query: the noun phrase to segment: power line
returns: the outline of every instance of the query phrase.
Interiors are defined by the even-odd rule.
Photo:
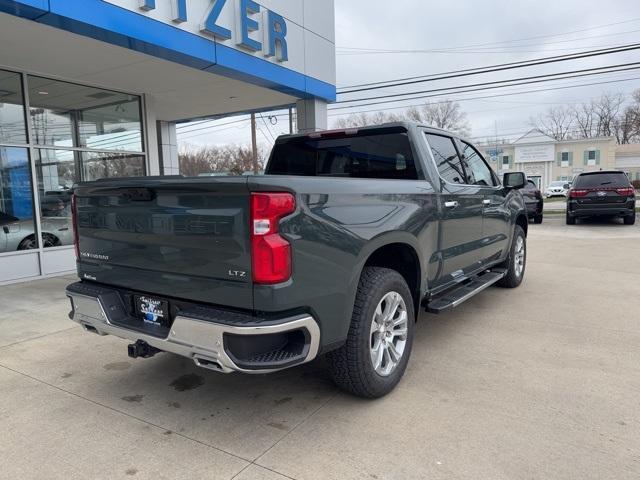
[[[508,70],[561,62],[612,54],[640,49],[640,43],[634,43],[615,47],[592,50],[570,54],[555,56],[545,57],[521,61],[493,65],[485,67],[479,67],[419,76],[408,77],[392,80],[355,85],[341,88],[346,89],[339,92],[340,95],[384,88],[413,84],[431,81],[443,80]]]
[[[515,86],[533,84],[557,80],[577,78],[599,74],[615,73],[638,69],[639,67],[631,67],[627,68],[605,72],[595,72],[556,78],[513,83],[508,85],[496,85],[450,92],[451,94],[468,93],[479,91],[491,90],[499,88],[505,88]],[[377,101],[355,105],[338,106],[330,109],[331,111],[367,106],[385,104],[403,101],[417,100],[422,99],[436,97],[441,97],[444,95],[449,95],[449,93],[433,93],[426,95],[418,95],[419,92],[409,94],[418,96]],[[558,90],[562,88],[551,88],[545,91]],[[438,92],[439,90],[424,91],[423,93],[432,92]],[[584,84],[585,86],[590,85],[596,85],[601,83],[596,83],[592,84]],[[503,94],[496,97],[507,96],[508,94]],[[479,97],[482,98],[495,98],[495,97]],[[614,83],[612,82],[601,82],[604,83]],[[369,99],[374,99],[377,97],[373,97]],[[534,90],[534,92],[541,90]]]
[[[640,65],[640,62],[629,63],[621,64],[562,72],[524,77],[471,84],[420,91],[383,95],[375,97],[370,97],[338,101],[337,103],[346,103],[382,99],[412,95],[455,90],[473,87],[488,87],[493,85],[506,84],[519,85],[531,83],[538,83],[544,81],[551,81],[555,79],[572,78],[607,73],[629,70],[634,68],[621,68],[624,67],[631,67]],[[501,85],[504,87],[512,85]],[[600,70],[607,70],[604,73]]]
[[[217,126],[210,126],[205,128],[199,129],[203,132],[189,135],[180,138],[181,141],[187,140],[191,138],[194,138],[212,133],[215,133],[227,130],[235,129],[240,130],[247,127],[246,125],[239,127],[229,126],[221,128]],[[250,118],[242,121],[246,122],[250,122]]]
[[[513,43],[523,41],[534,40],[546,38],[571,35],[576,33],[580,33],[623,24],[634,23],[640,21],[640,16],[632,19],[607,24],[603,24],[583,29],[559,33],[557,34],[550,34],[503,41],[466,45],[455,47],[448,47],[437,49],[442,51],[451,50],[459,50],[465,48],[485,47],[486,46],[504,45],[506,43]],[[369,50],[364,48],[352,47],[336,47],[341,49],[364,50]]]
[[[498,54],[533,53],[539,53],[542,47],[547,52],[563,52],[567,55],[574,53],[579,53],[579,51],[585,48],[612,48],[618,45],[614,44],[580,45],[576,45],[572,47],[567,46],[558,48],[548,48],[543,44],[539,44],[538,48],[513,46],[506,50],[487,49],[471,50],[449,51],[417,50],[411,50],[396,52],[391,51],[365,52],[337,52],[336,56],[351,56],[374,55],[402,54],[425,55],[441,54],[458,55],[468,55],[473,54],[477,55]],[[530,48],[525,50],[524,48]]]
[[[456,98],[452,101],[460,102],[469,101],[486,100],[524,94],[537,93],[590,86],[618,83],[627,81],[640,80],[640,77],[629,78],[597,82],[574,84],[555,87],[511,92],[492,95],[464,98]],[[333,112],[333,110],[340,110],[357,108],[369,105],[375,105],[379,102],[375,102],[365,105],[357,105],[333,108],[329,107],[329,116],[333,117],[342,116],[350,114],[366,113],[416,107],[423,105],[422,103],[366,110],[361,110],[349,112]],[[202,133],[185,137],[181,136],[181,140],[185,140],[212,133],[229,129],[234,127],[220,128],[228,125],[241,123],[250,121],[247,119],[242,119],[218,125],[211,125],[191,130],[188,132],[195,132],[202,131]],[[283,117],[289,114],[284,113],[279,114],[271,114],[275,117]],[[402,99],[398,101],[411,100],[409,99]],[[444,101],[432,103],[444,103]],[[505,88],[513,85],[506,85]],[[386,103],[394,103],[392,102],[383,102]]]
[[[272,133],[270,128],[268,126],[261,112],[259,115],[273,142],[275,142],[275,138]],[[267,140],[268,142],[268,139]]]

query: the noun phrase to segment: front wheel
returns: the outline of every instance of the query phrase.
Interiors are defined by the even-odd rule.
[[[543,222],[543,214],[538,214],[540,215],[536,215],[533,220],[534,224],[542,224]]]
[[[508,258],[502,265],[502,267],[508,269],[505,275],[501,280],[497,282],[497,285],[504,288],[514,288],[519,286],[523,279],[526,266],[526,238],[523,228],[516,224],[513,239]]]
[[[634,215],[632,215],[624,217],[624,224],[627,225],[634,225],[635,223],[636,217],[635,213]]]
[[[336,385],[349,393],[366,398],[379,398],[392,391],[404,374],[411,353],[415,323],[413,298],[405,280],[399,273],[391,269],[375,267],[366,267],[363,271],[357,291],[353,313],[346,343],[342,347],[327,354],[329,371]]]

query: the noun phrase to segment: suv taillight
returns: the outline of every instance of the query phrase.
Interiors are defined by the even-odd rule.
[[[632,187],[626,187],[622,188],[617,188],[616,191],[618,194],[622,196],[635,197],[635,189]]]
[[[289,193],[251,193],[251,246],[253,282],[261,284],[272,284],[281,283],[290,279],[292,270],[291,251],[289,242],[279,234],[279,220],[295,211],[295,197]]]
[[[587,195],[588,191],[586,190],[571,189],[569,192],[570,199],[571,198],[583,197]]]
[[[75,194],[72,194],[71,201],[72,225],[72,229],[74,242],[74,246],[76,258],[78,261],[80,257],[79,252],[79,243],[77,221],[77,198]]]

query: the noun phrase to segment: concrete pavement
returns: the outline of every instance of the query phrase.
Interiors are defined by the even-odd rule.
[[[626,226],[610,222],[564,226],[564,217],[548,217],[542,225],[530,225],[528,265],[524,284],[516,290],[490,289],[442,317],[422,314],[409,368],[399,387],[383,400],[365,401],[339,393],[324,374],[322,361],[269,376],[222,375],[196,368],[190,360],[164,354],[143,361],[126,357],[126,341],[84,333],[67,319],[68,304],[62,289],[73,278],[56,278],[0,288],[0,433],[0,479],[124,478],[293,479],[640,479],[640,295],[639,225]]]

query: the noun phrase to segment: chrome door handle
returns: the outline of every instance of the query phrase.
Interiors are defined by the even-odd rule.
[[[489,199],[484,199],[482,203],[484,204],[482,205],[489,205],[491,204],[491,200]]]
[[[444,204],[446,208],[454,208],[458,207],[459,203],[456,201],[447,201],[449,202],[445,202]]]

